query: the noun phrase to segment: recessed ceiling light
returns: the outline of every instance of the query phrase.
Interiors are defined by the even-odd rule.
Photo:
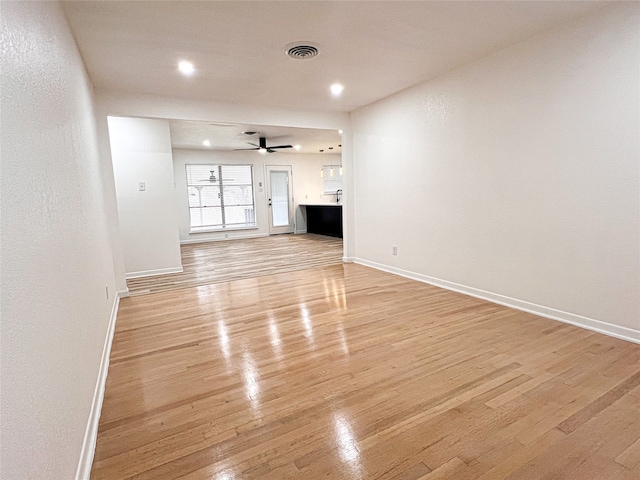
[[[294,149],[299,151],[301,148],[301,146],[300,145],[296,145],[295,144]]]
[[[340,133],[338,134],[342,134],[343,132],[343,130],[341,129],[337,131]]]
[[[344,87],[340,84],[336,83],[332,85],[331,85],[330,89],[333,96],[340,96],[343,91]]]
[[[183,74],[188,76],[193,74],[195,70],[194,66],[191,62],[185,61],[180,61],[178,65],[178,70]]]
[[[203,146],[208,147],[212,146],[211,145],[211,144],[210,140],[207,140],[203,141]]]

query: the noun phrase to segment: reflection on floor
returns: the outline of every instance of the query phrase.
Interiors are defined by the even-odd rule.
[[[342,239],[312,234],[278,235],[266,237],[182,245],[181,249],[182,257],[183,273],[131,279],[127,281],[129,291],[132,296],[176,289],[268,275],[342,263],[343,249]]]
[[[390,479],[513,480],[640,479],[640,346],[352,263],[329,266],[126,298],[120,304],[91,480],[146,479],[262,479]]]

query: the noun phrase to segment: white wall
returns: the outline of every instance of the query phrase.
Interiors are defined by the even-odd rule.
[[[114,269],[117,290],[128,294],[128,289],[125,276],[124,256],[122,240],[115,187],[114,171],[111,157],[110,142],[108,131],[108,116],[101,111],[96,103],[95,108],[95,115],[97,135],[97,146],[102,167],[101,174],[105,188],[105,196],[107,204],[107,211],[106,220],[108,229],[110,246],[113,253]]]
[[[169,123],[164,120],[117,117],[108,117],[110,143],[126,274],[128,278],[150,275],[182,271],[177,214],[174,200],[175,194]],[[138,186],[141,182],[145,184],[145,190],[141,191]]]
[[[449,282],[448,286],[640,341],[639,68],[638,3],[610,6],[563,28],[535,38],[352,113],[354,159],[356,255],[361,261],[440,283]],[[398,245],[398,256],[392,256],[392,245]]]
[[[353,193],[351,173],[352,169],[352,153],[350,123],[350,117],[348,113],[315,111],[284,108],[243,105],[222,102],[189,100],[148,94],[130,93],[97,89],[96,96],[101,152],[105,159],[109,160],[109,153],[106,127],[101,129],[102,119],[105,115],[223,122],[227,122],[256,125],[268,125],[293,127],[343,130],[342,143],[343,193],[344,252],[346,257],[353,257],[355,234],[352,221],[353,215],[352,197]],[[120,243],[116,234],[112,245],[118,251]]]
[[[1,212],[2,216],[1,269],[1,405],[0,477],[4,479],[69,479],[75,477],[115,295],[114,265],[105,220],[108,208],[96,144],[92,89],[59,4],[48,2],[2,2],[0,61],[2,75],[1,104]],[[106,298],[105,286],[109,288],[110,298]]]
[[[178,211],[180,239],[184,243],[189,243],[238,238],[243,238],[269,235],[269,227],[265,173],[265,165],[288,165],[292,167],[294,205],[296,217],[296,232],[301,233],[306,231],[306,224],[299,207],[299,203],[318,203],[330,201],[331,197],[323,194],[323,186],[320,171],[322,165],[328,162],[340,163],[340,155],[301,154],[289,153],[262,155],[256,152],[232,152],[199,150],[173,149],[175,185],[175,199]],[[253,165],[255,205],[257,228],[220,232],[189,233],[190,221],[189,217],[185,167],[188,164],[232,164]],[[262,192],[258,184],[262,182]]]
[[[101,111],[110,115],[138,117],[225,122],[244,124],[283,126],[309,128],[343,130],[349,128],[350,122],[349,113],[295,109],[270,106],[260,106],[202,100],[191,100],[150,94],[134,93],[96,89],[96,102]]]

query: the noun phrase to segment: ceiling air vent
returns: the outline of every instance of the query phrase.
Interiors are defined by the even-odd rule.
[[[315,57],[320,53],[318,46],[313,44],[310,42],[295,42],[285,46],[285,53],[290,57],[294,59],[307,59]]]

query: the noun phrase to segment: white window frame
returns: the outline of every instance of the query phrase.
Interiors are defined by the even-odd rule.
[[[186,164],[185,167],[187,194],[188,196],[191,187],[198,189],[210,187],[218,189],[218,193],[220,200],[220,206],[204,206],[201,202],[199,206],[191,206],[191,203],[187,197],[187,204],[189,212],[190,233],[195,233],[252,229],[257,229],[255,206],[255,192],[253,170],[253,165],[223,164]],[[252,203],[232,205],[225,203],[224,192],[225,185],[224,180],[226,178],[225,167],[230,168],[247,167],[250,171],[251,183],[244,186],[250,186],[252,194]],[[221,208],[222,224],[200,225],[193,226],[191,209],[201,209],[204,208]],[[249,221],[242,224],[239,223],[229,224],[226,221],[225,207],[231,207],[232,206],[240,206],[251,207],[253,221]],[[201,182],[189,182],[191,175],[191,167],[195,167],[209,171],[214,171],[217,180],[210,185],[204,184]]]

